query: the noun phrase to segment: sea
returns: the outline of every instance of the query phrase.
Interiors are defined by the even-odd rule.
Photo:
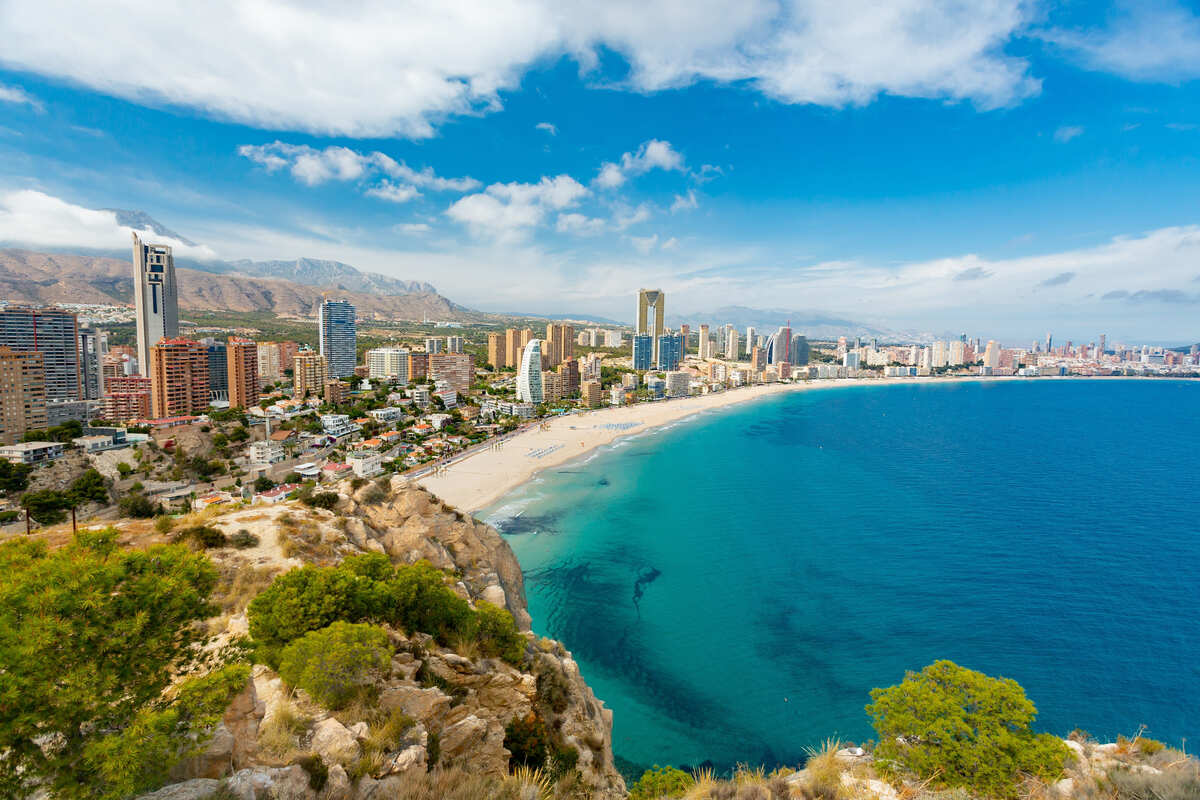
[[[572,652],[590,686],[614,713],[614,752],[627,775],[651,765],[796,765],[826,738],[861,743],[875,736],[864,709],[872,688],[892,685],[939,658],[1020,683],[1039,711],[1035,728],[1064,736],[1078,727],[1105,741],[1144,732],[1178,747],[1185,738],[1200,746],[1200,380],[1033,379],[854,385],[785,394],[705,413],[624,439],[569,464],[547,470],[478,515],[501,530],[522,564],[535,632],[561,640]]]

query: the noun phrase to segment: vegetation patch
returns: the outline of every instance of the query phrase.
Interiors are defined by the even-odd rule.
[[[338,621],[323,629],[310,632],[288,644],[282,651],[279,669],[280,675],[289,685],[303,689],[318,703],[330,709],[342,708],[353,700],[361,691],[387,672],[393,651],[385,631],[375,625],[346,623]]]

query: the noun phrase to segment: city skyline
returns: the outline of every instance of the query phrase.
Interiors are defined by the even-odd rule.
[[[394,24],[371,2],[335,13],[315,5],[294,9],[296,25],[273,30],[268,15],[230,25],[209,9],[90,9],[63,22],[51,6],[16,1],[0,13],[0,31],[10,45],[0,63],[0,245],[111,251],[124,246],[139,220],[104,209],[143,210],[180,234],[162,239],[180,259],[328,258],[396,277],[429,280],[457,303],[487,311],[624,316],[626,285],[659,285],[688,314],[714,310],[731,301],[761,309],[814,310],[897,330],[946,331],[976,324],[1014,340],[1050,328],[1180,344],[1196,337],[1192,321],[1200,301],[1197,138],[1200,134],[1200,17],[1180,3],[1057,5],[996,0],[979,9],[925,0],[870,12],[811,3],[742,3],[688,22],[664,4],[580,15],[570,26],[536,2],[498,14],[512,35],[487,48],[495,32],[436,10],[416,11],[410,25]],[[171,39],[181,57],[147,66],[126,13],[137,13],[138,29]],[[333,29],[356,41],[373,70],[306,70],[309,61],[342,64]],[[72,43],[103,35],[121,60]],[[871,25],[846,24],[860,12]]]

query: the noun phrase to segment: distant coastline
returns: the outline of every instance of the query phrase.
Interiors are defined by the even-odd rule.
[[[536,476],[542,470],[559,466],[624,437],[643,433],[694,415],[790,392],[842,388],[853,386],[887,386],[907,384],[949,385],[959,382],[1078,380],[1163,380],[1137,376],[1071,376],[1031,378],[1015,376],[964,376],[960,377],[924,377],[869,379],[858,378],[758,385],[687,398],[606,408],[564,415],[530,427],[504,440],[499,447],[485,447],[455,459],[438,472],[417,478],[416,482],[449,504],[463,511],[473,513],[485,508]]]

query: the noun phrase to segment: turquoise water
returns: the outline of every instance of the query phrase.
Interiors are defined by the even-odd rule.
[[[535,631],[560,639],[573,651],[589,683],[614,712],[614,750],[631,764],[797,763],[806,747],[832,735],[859,742],[872,735],[863,707],[870,691],[940,658],[1019,681],[1040,710],[1038,727],[1063,735],[1077,726],[1106,739],[1148,725],[1150,734],[1173,742],[1200,734],[1200,381],[1037,380],[834,388],[786,395],[699,416],[667,429],[626,439],[584,461],[551,470],[480,515],[503,530],[523,566]]]

